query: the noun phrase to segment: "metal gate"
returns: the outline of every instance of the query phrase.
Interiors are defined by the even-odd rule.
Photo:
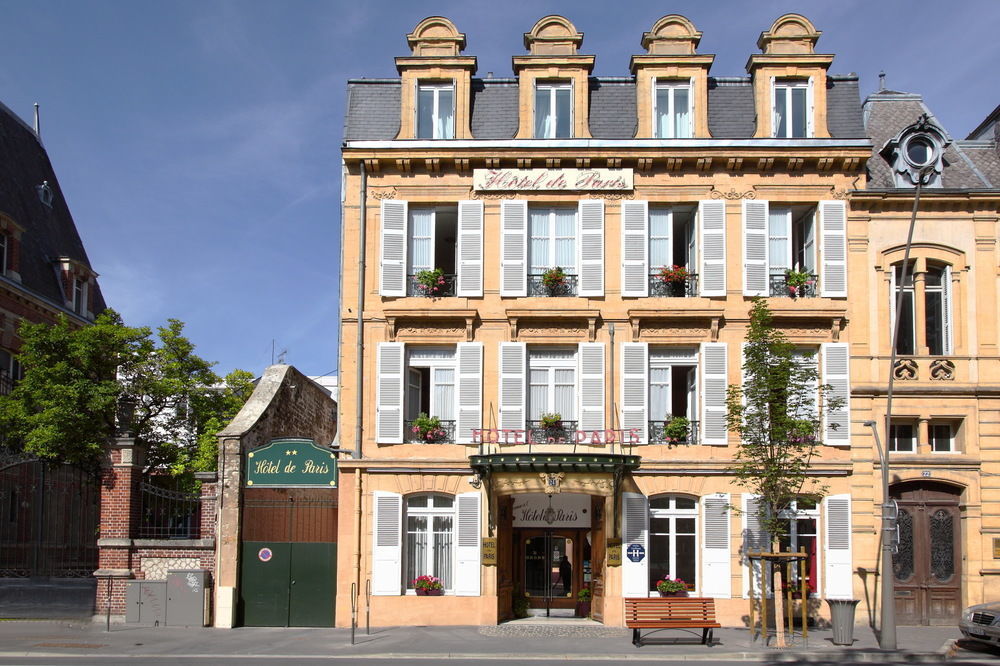
[[[31,577],[90,578],[98,566],[98,543],[100,479],[94,474],[72,466],[35,460],[26,460],[18,455],[0,451],[0,577],[26,578]]]
[[[243,625],[250,626],[333,626],[336,589],[336,555],[337,509],[336,491],[325,489],[246,489],[242,516],[242,533],[240,589],[240,611]]]

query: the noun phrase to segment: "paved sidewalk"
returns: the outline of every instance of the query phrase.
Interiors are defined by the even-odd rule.
[[[227,630],[204,628],[154,627],[114,624],[108,633],[102,623],[51,621],[0,621],[0,657],[15,658],[67,655],[108,656],[110,661],[192,657],[208,658],[301,657],[351,656],[357,659],[414,656],[439,660],[488,656],[495,659],[534,660],[545,658],[589,660],[642,661],[732,660],[771,663],[799,660],[822,664],[895,661],[942,663],[960,633],[953,627],[900,627],[897,637],[901,654],[881,653],[870,627],[856,626],[854,646],[833,646],[830,631],[810,631],[807,645],[797,638],[794,647],[780,650],[751,641],[747,629],[727,628],[715,631],[714,647],[700,645],[700,635],[671,630],[654,636],[660,643],[633,648],[630,630],[587,622],[538,624],[506,624],[484,627],[413,627],[373,628],[368,636],[363,628],[356,633],[356,644],[352,646],[350,629],[308,628],[242,628]]]

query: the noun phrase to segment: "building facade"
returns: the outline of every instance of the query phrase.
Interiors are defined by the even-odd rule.
[[[875,135],[880,101],[863,110],[856,76],[830,73],[834,56],[815,52],[820,32],[804,17],[789,13],[763,32],[742,76],[710,75],[713,56],[697,53],[701,33],[684,16],[664,16],[643,34],[628,77],[592,77],[595,56],[580,54],[583,35],[563,16],[542,17],[523,38],[526,54],[513,56],[514,78],[476,78],[476,58],[464,55],[465,37],[447,18],[428,17],[406,37],[412,54],[397,58],[398,80],[350,80],[344,148],[339,446],[355,455],[340,460],[336,618],[339,626],[350,624],[353,587],[374,624],[492,624],[526,604],[540,612],[572,608],[582,587],[593,591],[592,617],[610,625],[623,624],[623,597],[655,595],[657,579],[682,578],[693,595],[714,597],[722,623],[741,624],[755,577],[745,554],[766,542],[752,515],[757,500],[738,486],[729,470],[737,442],[725,425],[726,386],[741,382],[741,353],[752,297],[766,297],[778,325],[844,404],[825,415],[821,453],[810,472],[827,490],[821,503],[802,502],[789,514],[789,547],[809,553],[807,574],[816,598],[874,598],[878,518],[873,441],[863,421],[878,418],[888,370],[887,304],[913,188],[899,185]],[[975,521],[959,508],[978,501],[981,452],[922,450],[945,422],[968,443],[984,432],[972,424],[987,397],[976,385],[988,367],[971,359],[973,332],[959,333],[955,348],[917,331],[909,358],[921,369],[903,403],[919,439],[911,470],[897,479],[901,500],[934,491],[915,470],[933,461],[931,479],[959,489],[952,530],[964,553],[985,549]],[[933,210],[995,243],[996,199],[953,193]],[[930,238],[920,268],[958,266],[936,279],[973,281],[945,251]],[[955,402],[939,412],[937,365],[946,355],[955,369]],[[981,600],[986,589],[967,564],[953,576],[961,603]],[[927,318],[934,291],[918,270],[911,320]],[[421,598],[415,580],[425,574],[442,579],[443,598]],[[894,137],[918,118],[892,112],[877,131]],[[995,296],[986,291],[978,312],[995,318]],[[988,250],[970,230],[966,255]],[[978,280],[994,289],[996,260]],[[943,186],[924,202],[949,192],[947,166]]]

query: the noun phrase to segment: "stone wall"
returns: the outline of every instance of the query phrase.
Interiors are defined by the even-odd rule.
[[[309,439],[321,446],[332,446],[337,429],[336,404],[326,390],[290,365],[274,365],[267,368],[248,401],[229,426],[219,433],[219,468],[220,491],[217,498],[219,546],[216,551],[215,597],[216,609],[214,623],[216,627],[232,627],[236,619],[240,531],[242,472],[243,454],[278,438],[295,437]]]

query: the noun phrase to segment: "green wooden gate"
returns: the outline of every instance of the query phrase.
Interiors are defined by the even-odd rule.
[[[334,625],[335,615],[337,501],[330,498],[330,490],[255,489],[246,493],[242,520],[244,539],[241,550],[240,605],[242,624],[250,626],[322,627]],[[326,496],[323,500],[315,498],[321,493]]]

